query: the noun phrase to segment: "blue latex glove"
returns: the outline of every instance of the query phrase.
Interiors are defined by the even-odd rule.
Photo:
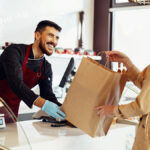
[[[49,115],[55,118],[59,118],[63,120],[64,120],[64,118],[66,115],[61,111],[59,106],[54,103],[47,100],[46,100],[42,108],[42,110],[48,114]]]

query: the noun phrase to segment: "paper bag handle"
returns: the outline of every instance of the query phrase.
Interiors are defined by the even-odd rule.
[[[123,65],[123,70],[121,70],[121,64],[122,63],[118,62],[118,71],[116,72],[120,72],[121,74],[121,72],[125,73],[126,71],[124,64]],[[106,54],[106,51],[99,51],[97,54],[97,56],[99,56],[103,57],[104,54]],[[107,67],[108,66],[110,61],[109,60],[107,56],[106,58],[106,62],[104,66]],[[99,61],[100,61],[100,60],[99,59]]]
[[[103,57],[106,52],[107,51],[99,51],[97,54],[97,56],[99,56]],[[108,66],[109,62],[108,58],[106,56],[106,62],[104,66]],[[100,63],[100,60],[99,61]]]

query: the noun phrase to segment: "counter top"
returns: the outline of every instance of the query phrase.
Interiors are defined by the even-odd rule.
[[[130,147],[133,143],[134,136],[135,132],[135,126],[131,125],[117,124],[112,125],[107,135],[107,136],[102,137],[98,137],[92,138],[77,128],[61,127],[60,128],[56,127],[50,127],[50,123],[43,122],[38,120],[32,120],[28,121],[24,121],[12,124],[8,124],[6,128],[4,129],[0,129],[0,144],[8,147],[13,150],[42,150],[43,148],[47,150],[47,149],[60,150],[98,150],[111,150],[109,149],[118,150],[125,150],[128,144],[129,144]]]

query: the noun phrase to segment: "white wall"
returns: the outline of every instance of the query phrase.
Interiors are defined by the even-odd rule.
[[[77,46],[77,41],[78,19],[78,12],[82,10],[85,12],[84,23],[84,31],[83,35],[84,41],[84,48],[91,49],[93,48],[93,22],[94,4],[94,0],[40,0],[1,0],[0,3],[0,44],[2,44],[7,41],[9,42],[22,43],[32,43],[34,39],[34,31],[38,22],[44,19],[46,19],[54,21],[60,25],[63,29],[61,35],[60,41],[58,46],[65,47],[69,48],[67,47],[73,48]]]
[[[86,49],[93,49],[93,38],[94,34],[93,36],[94,32],[93,33],[94,29],[94,0],[84,0],[83,6],[84,8],[83,7],[85,14],[84,18],[83,33],[83,47]]]

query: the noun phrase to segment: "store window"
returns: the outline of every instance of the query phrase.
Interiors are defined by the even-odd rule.
[[[114,11],[113,14],[113,25],[112,44],[112,49],[121,51],[125,53],[129,56],[136,66],[138,66],[140,70],[144,69],[149,63],[150,65],[150,55],[149,57],[150,47],[149,43],[150,35],[150,28],[149,30],[150,24],[150,9],[145,9],[147,8],[143,9],[136,9],[128,10],[130,9],[124,10]],[[112,66],[115,68],[115,65]]]

